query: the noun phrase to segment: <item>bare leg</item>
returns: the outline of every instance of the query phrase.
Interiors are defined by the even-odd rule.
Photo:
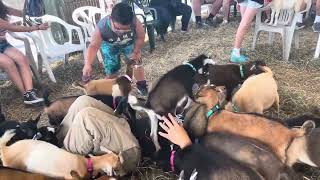
[[[228,22],[229,21],[229,17],[230,7],[231,0],[223,0],[223,4],[222,8],[223,12],[223,20],[224,22]]]
[[[211,14],[214,16],[217,14],[222,6],[223,2],[223,0],[215,0],[214,2],[213,0],[212,7],[210,13]]]
[[[201,0],[193,0],[192,3],[192,5],[195,16],[201,16]]]
[[[236,37],[234,47],[237,48],[241,48],[241,45],[244,39],[245,35],[248,31],[251,25],[251,23],[257,12],[257,9],[255,8],[247,8],[243,9],[241,6],[240,10],[242,15],[242,18],[236,34]]]
[[[320,0],[317,0],[316,3],[316,16],[320,16]]]
[[[0,69],[2,69],[7,73],[9,77],[17,87],[21,93],[22,94],[24,94],[26,91],[24,87],[24,85],[19,72],[14,61],[4,54],[0,53]]]
[[[29,63],[27,57],[18,50],[19,49],[13,48],[9,48],[5,50],[4,54],[11,58],[12,59],[18,67],[18,70],[24,86],[26,91],[31,90],[33,89],[32,78],[31,69],[30,71]]]

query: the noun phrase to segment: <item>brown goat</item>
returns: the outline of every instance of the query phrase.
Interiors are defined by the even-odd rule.
[[[86,95],[111,95],[115,97],[118,96],[128,96],[128,95],[132,88],[131,86],[132,82],[132,80],[128,75],[124,75],[119,77],[115,79],[104,79],[92,80],[85,84],[84,85],[78,82],[73,83],[73,86],[84,91]]]
[[[16,169],[4,167],[1,167],[0,170],[0,179],[3,180],[57,180],[59,179],[49,177],[39,174],[32,173],[24,171],[23,171]]]
[[[244,114],[229,112],[231,111],[219,110],[217,106],[221,100],[221,96],[219,92],[219,88],[212,86],[205,85],[200,88],[196,95],[196,101],[207,106],[208,113],[207,115],[208,121],[207,132],[225,132],[245,137],[252,138],[264,143],[270,147],[274,153],[278,156],[280,160],[284,163],[286,162],[286,151],[291,142],[297,137],[302,137],[305,133],[305,128],[297,129],[289,129],[280,123],[275,121],[270,120],[264,117],[251,114]],[[215,109],[211,108],[215,106]]]
[[[253,112],[263,114],[263,111],[270,108],[273,104],[276,108],[279,115],[279,95],[277,91],[277,84],[274,78],[273,79],[273,74],[270,68],[264,66],[260,68],[266,72],[256,75],[252,76],[245,80],[241,87],[235,94],[232,99],[224,108],[229,111],[240,112],[246,112],[250,113]]]

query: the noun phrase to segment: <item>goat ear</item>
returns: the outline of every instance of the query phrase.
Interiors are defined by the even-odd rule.
[[[306,120],[308,121],[305,121],[301,127],[301,128],[305,130],[305,134],[309,134],[316,126],[314,121],[310,120]]]
[[[79,174],[74,170],[71,170],[70,174],[74,180],[80,180],[81,178]]]

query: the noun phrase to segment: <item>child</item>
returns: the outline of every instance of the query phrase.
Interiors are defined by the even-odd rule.
[[[127,65],[127,74],[130,76],[134,75],[137,82],[137,87],[140,94],[145,96],[147,93],[147,86],[144,77],[144,71],[141,64],[141,49],[144,44],[145,33],[142,25],[138,19],[134,15],[131,7],[125,3],[118,3],[113,8],[111,15],[100,20],[94,33],[86,55],[84,68],[83,69],[83,79],[87,79],[91,76],[92,68],[92,64],[100,47],[104,61],[104,67],[106,78],[117,78],[120,68],[120,54],[124,54]],[[133,73],[131,72],[133,67]]]

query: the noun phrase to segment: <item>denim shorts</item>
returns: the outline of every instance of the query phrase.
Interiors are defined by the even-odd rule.
[[[104,41],[103,41],[101,45],[101,50],[103,58],[105,74],[108,76],[109,75],[117,74],[121,67],[121,63],[120,56],[122,53],[125,57],[125,59],[127,64],[130,63],[129,58],[129,57],[133,51],[135,45],[131,44],[124,46],[113,46],[108,43]]]
[[[0,53],[4,53],[5,50],[11,47],[14,47],[5,40],[0,40]]]
[[[253,8],[257,9],[263,7],[263,4],[260,4],[252,0],[244,0],[238,4],[241,6],[247,7],[252,8]]]

